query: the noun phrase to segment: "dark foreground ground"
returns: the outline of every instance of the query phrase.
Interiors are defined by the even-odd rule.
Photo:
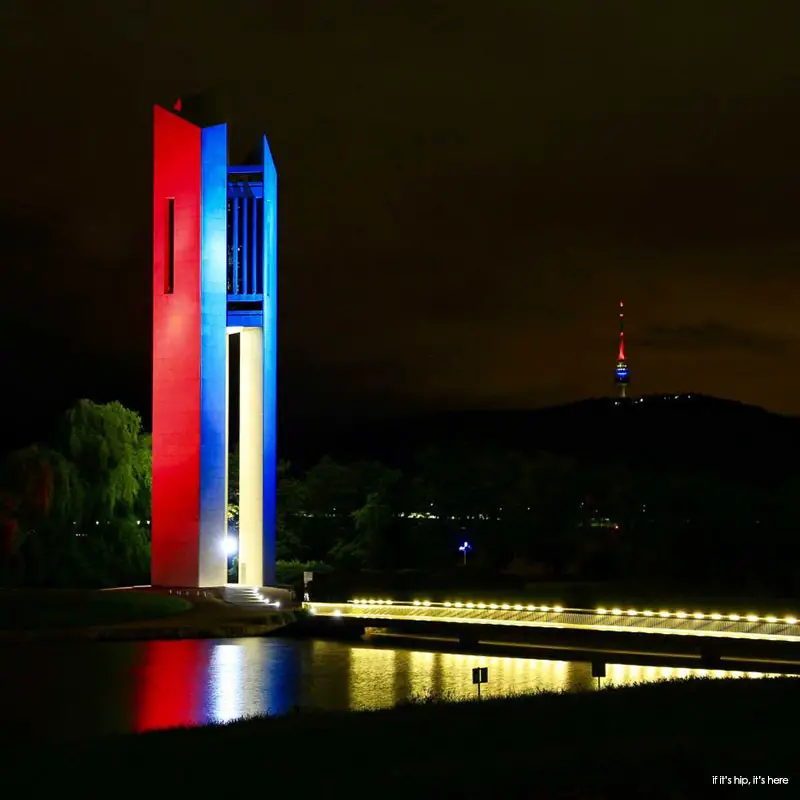
[[[0,759],[4,796],[123,796],[128,797],[211,796],[244,791],[249,796],[414,798],[682,798],[754,795],[772,797],[796,797],[800,782],[796,727],[800,712],[800,683],[794,678],[751,680],[690,680],[572,695],[544,695],[454,704],[423,703],[380,712],[321,713],[301,712],[283,718],[250,720],[224,726],[127,736],[56,748],[21,742],[6,746]],[[715,786],[713,776],[746,778],[751,785]],[[788,784],[760,785],[759,779],[788,778]]]

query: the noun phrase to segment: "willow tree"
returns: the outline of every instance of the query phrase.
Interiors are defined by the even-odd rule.
[[[147,507],[151,484],[151,453],[149,437],[144,434],[140,415],[117,402],[100,405],[88,400],[79,400],[65,415],[61,436],[61,449],[65,456],[75,465],[84,487],[85,494],[80,522],[106,522],[119,518],[131,518],[143,504]]]

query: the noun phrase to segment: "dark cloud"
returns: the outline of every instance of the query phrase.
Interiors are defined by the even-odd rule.
[[[761,331],[744,328],[718,322],[708,322],[699,324],[648,326],[636,342],[639,347],[689,352],[706,351],[725,351],[736,350],[754,354],[777,355],[785,354],[796,347],[798,343],[796,339],[783,338]]]

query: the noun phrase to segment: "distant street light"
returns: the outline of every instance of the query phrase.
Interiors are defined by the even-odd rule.
[[[464,565],[466,565],[467,561],[467,555],[468,551],[472,549],[471,545],[465,540],[462,545],[459,547],[459,551],[463,553]]]

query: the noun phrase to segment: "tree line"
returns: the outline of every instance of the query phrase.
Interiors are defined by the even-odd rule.
[[[340,464],[327,457],[303,475],[293,475],[286,464],[279,486],[279,556],[288,560],[325,562],[338,569],[417,570],[440,572],[463,565],[459,545],[468,540],[470,568],[490,575],[515,570],[532,578],[658,582],[666,587],[726,591],[747,587],[791,593],[800,582],[798,531],[800,527],[800,475],[758,480],[749,472],[717,472],[690,467],[661,469],[614,463],[591,463],[548,453],[528,454],[466,448],[425,449],[406,474],[377,463]]]
[[[375,461],[339,462],[327,456],[305,471],[294,471],[289,462],[279,462],[277,552],[281,564],[342,572],[419,570],[431,573],[464,569],[460,545],[469,540],[468,569],[491,575],[510,570],[547,579],[657,581],[673,588],[688,586],[719,590],[765,587],[790,593],[800,580],[797,566],[800,478],[796,475],[758,479],[749,471],[716,472],[691,468],[642,468],[618,462],[587,462],[550,453],[528,454],[466,446],[426,449],[403,471]],[[3,534],[0,579],[4,585],[61,586],[102,586],[149,582],[151,466],[151,441],[138,414],[117,403],[98,405],[84,399],[66,413],[53,446],[34,445],[7,456],[0,471],[0,524]],[[231,454],[229,528],[235,536],[238,519],[238,458]]]

